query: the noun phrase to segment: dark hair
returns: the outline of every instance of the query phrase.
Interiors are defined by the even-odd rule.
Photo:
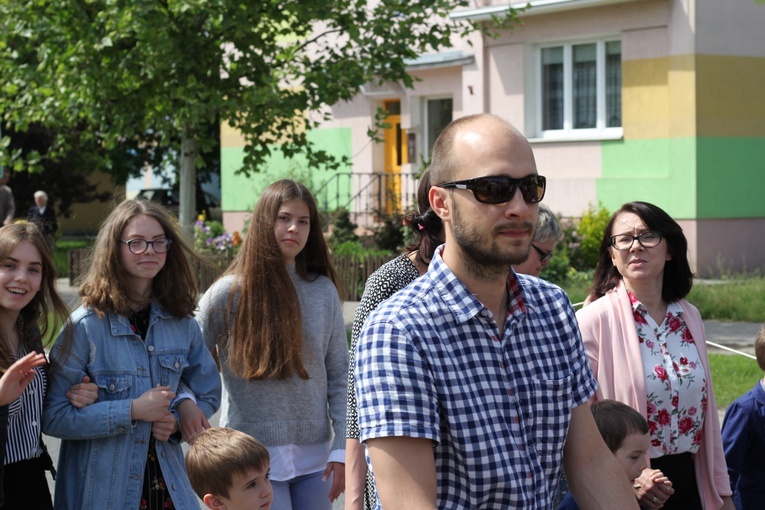
[[[591,411],[596,424],[603,439],[611,452],[616,452],[622,445],[627,436],[633,434],[649,434],[649,427],[645,418],[636,410],[621,402],[607,399],[591,404]]]
[[[233,486],[234,476],[238,474],[247,474],[248,470],[253,469],[261,471],[266,470],[270,460],[268,451],[259,441],[244,433],[230,428],[214,427],[205,430],[199,434],[186,455],[185,464],[190,484],[201,500],[207,494],[212,494],[219,497],[228,498],[230,490]]]
[[[442,219],[431,209],[429,201],[429,191],[431,186],[429,167],[421,174],[418,187],[417,200],[418,211],[404,217],[404,224],[410,228],[415,236],[414,240],[405,247],[407,253],[415,253],[415,262],[424,267],[428,266],[437,247],[444,242],[444,231]]]
[[[761,370],[765,372],[765,325],[764,323],[755,340],[754,345],[757,362]]]
[[[295,258],[295,270],[300,277],[310,281],[321,275],[329,278],[343,297],[342,287],[333,266],[314,198],[308,189],[299,182],[287,179],[276,181],[265,189],[255,207],[247,235],[239,253],[225,274],[236,276],[229,295],[226,316],[233,315],[234,319],[219,340],[227,349],[227,366],[234,374],[245,379],[288,378],[295,374],[304,379],[309,377],[303,363],[303,341],[301,313],[297,292],[288,271],[274,233],[274,227],[281,205],[293,199],[301,199],[308,206],[310,227],[306,244]],[[234,310],[234,297],[238,293],[238,302]]]
[[[47,244],[38,227],[34,223],[20,222],[0,227],[0,262],[5,261],[16,246],[25,241],[33,245],[40,255],[41,267],[41,280],[39,290],[26,306],[21,309],[17,320],[21,333],[21,339],[29,352],[31,352],[34,341],[39,339],[44,342],[48,338],[51,328],[54,332],[67,318],[69,314],[68,308],[56,290],[56,271]],[[14,361],[12,357],[15,353],[8,348],[9,344],[0,331],[0,369],[7,369]]]
[[[618,270],[613,264],[611,254],[611,239],[616,218],[622,213],[633,213],[641,219],[648,229],[662,233],[662,241],[667,243],[667,252],[672,258],[665,263],[662,286],[662,299],[668,303],[677,301],[687,296],[693,286],[693,273],[690,267],[687,256],[687,241],[679,224],[674,220],[663,210],[657,206],[649,203],[636,201],[625,204],[613,214],[606,227],[599,251],[598,262],[594,275],[591,290],[591,296],[596,299],[615,287],[622,278]]]

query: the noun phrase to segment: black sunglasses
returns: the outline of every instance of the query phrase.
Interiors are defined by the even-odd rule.
[[[551,251],[547,251],[543,250],[532,243],[531,246],[538,254],[540,258],[540,263],[544,263],[548,261],[552,258],[553,254],[553,252]]]
[[[490,176],[438,184],[435,186],[443,188],[471,189],[477,201],[488,204],[502,204],[510,201],[514,195],[516,189],[520,189],[526,203],[538,203],[543,199],[546,187],[546,178],[539,175],[529,175],[519,179],[512,178],[505,176]]]

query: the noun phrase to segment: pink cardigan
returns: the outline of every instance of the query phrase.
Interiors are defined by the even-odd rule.
[[[627,404],[647,416],[645,378],[638,337],[631,305],[624,285],[620,284],[604,296],[577,312],[577,317],[591,367],[599,385],[594,400],[613,399]],[[686,301],[681,299],[680,304],[684,312],[684,319],[696,343],[706,374],[708,399],[704,423],[703,440],[697,453],[693,456],[697,482],[701,493],[704,510],[719,510],[723,504],[721,497],[732,495],[722,444],[719,420],[709,368],[703,322],[697,309]]]

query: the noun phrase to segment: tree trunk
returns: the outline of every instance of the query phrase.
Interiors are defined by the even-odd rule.
[[[179,189],[180,193],[179,202],[179,221],[182,228],[191,231],[192,226],[196,218],[196,170],[195,161],[197,153],[196,140],[191,137],[186,128],[182,136],[181,147],[179,181]]]

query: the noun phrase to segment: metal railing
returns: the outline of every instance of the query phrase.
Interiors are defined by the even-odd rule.
[[[361,227],[369,228],[378,222],[381,215],[405,212],[409,208],[415,206],[419,174],[409,172],[401,173],[376,172],[372,173],[347,173],[341,172],[333,175],[316,190],[315,194],[319,210],[330,213],[341,207],[349,211],[352,221]]]

